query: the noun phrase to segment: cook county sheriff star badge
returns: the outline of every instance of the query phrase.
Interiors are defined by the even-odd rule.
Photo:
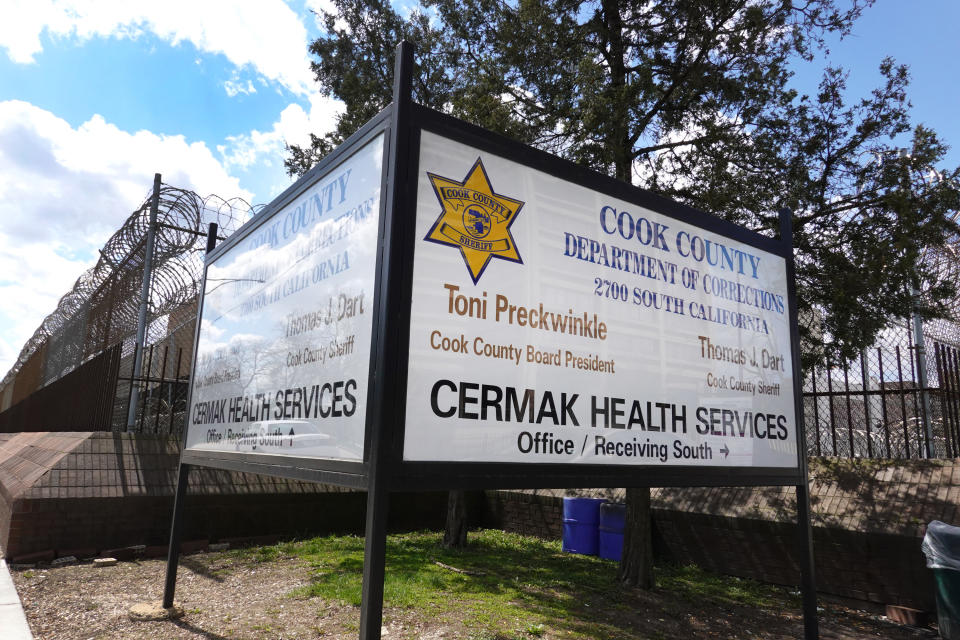
[[[463,258],[474,283],[478,282],[492,257],[523,264],[514,239],[509,229],[520,210],[524,202],[495,193],[479,157],[462,182],[426,172],[442,207],[442,212],[424,239],[439,244],[458,248]]]

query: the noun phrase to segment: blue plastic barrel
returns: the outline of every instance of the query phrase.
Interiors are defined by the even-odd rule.
[[[568,552],[589,555],[596,555],[598,550],[598,527],[601,505],[606,500],[593,498],[575,498],[565,497],[563,501],[563,527],[562,550]]]
[[[600,558],[619,561],[622,554],[626,509],[625,504],[603,503],[600,508],[598,535],[598,549]]]

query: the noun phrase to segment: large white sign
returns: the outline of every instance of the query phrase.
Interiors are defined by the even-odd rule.
[[[798,463],[786,267],[781,257],[425,131],[420,148],[404,456],[407,461],[464,461],[664,466],[669,465],[796,468]]]
[[[187,435],[188,449],[288,455],[316,458],[362,459],[369,366],[383,149],[382,134],[323,176],[297,198],[274,214],[208,266],[197,351]]]

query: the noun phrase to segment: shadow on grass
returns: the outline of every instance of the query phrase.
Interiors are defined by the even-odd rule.
[[[722,578],[692,567],[659,566],[656,571],[659,587],[649,592],[621,587],[616,580],[616,563],[592,557],[563,553],[558,543],[492,530],[471,533],[469,546],[463,550],[442,549],[439,534],[425,533],[393,535],[388,538],[384,594],[385,606],[424,612],[434,619],[450,618],[493,639],[508,626],[521,632],[502,638],[532,638],[541,624],[555,631],[566,631],[583,638],[711,637],[697,630],[698,619],[727,617],[746,610],[770,609],[772,619],[783,609],[795,608],[799,613],[799,603],[780,590],[750,581]],[[339,536],[277,546],[278,553],[300,555],[311,566],[311,583],[291,593],[295,597],[320,597],[360,605],[363,538]]]

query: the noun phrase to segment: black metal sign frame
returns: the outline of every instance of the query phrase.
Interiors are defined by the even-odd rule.
[[[367,488],[368,465],[366,458],[362,461],[338,460],[243,452],[187,449],[185,428],[181,461],[185,464],[256,473],[355,488]],[[211,264],[265,224],[278,212],[294,201],[332,169],[341,164],[381,134],[385,137],[381,192],[387,187],[391,110],[388,108],[379,114],[275,199],[239,230],[207,254],[203,280],[205,289],[207,270]],[[373,322],[370,371],[375,371],[374,356],[381,332],[378,330],[379,310],[383,296],[380,289],[382,281],[378,276],[375,282],[373,302]],[[367,403],[364,450],[369,450],[369,442],[373,429],[370,417],[374,398],[369,393]],[[201,296],[194,339],[193,354],[197,353],[204,304]],[[384,227],[387,209],[382,199],[378,214],[380,229]],[[193,359],[191,379],[195,378],[196,358]],[[381,248],[384,240],[381,235],[379,239]],[[192,403],[192,387],[188,404]]]
[[[411,102],[413,46],[403,42],[397,49],[393,102],[219,247],[208,246],[207,265],[226,252],[376,136],[384,135],[378,244],[363,461],[350,461],[248,453],[186,449],[186,428],[175,499],[163,606],[172,606],[178,560],[183,504],[191,466],[212,467],[366,489],[368,496],[360,639],[379,639],[382,611],[388,491],[411,490],[542,488],[733,486],[795,486],[797,497],[806,639],[818,638],[808,493],[791,221],[789,211],[780,212],[780,239],[773,239],[587,169]],[[470,463],[412,462],[403,460],[413,263],[417,182],[421,131],[427,131],[515,161],[565,181],[583,186],[784,258],[786,262],[795,408],[797,467],[791,468],[596,465],[528,463]],[[193,354],[197,353],[200,318],[199,312]]]
[[[789,486],[797,484],[803,478],[799,459],[804,449],[802,435],[798,427],[796,443],[798,463],[796,468],[597,465],[579,464],[461,462],[414,462],[402,460],[405,432],[401,424],[388,427],[389,449],[396,458],[393,463],[398,470],[393,480],[405,489],[470,488],[577,488],[621,486]],[[716,217],[666,199],[448,116],[414,104],[411,108],[411,142],[403,163],[417,176],[421,131],[428,131],[543,172],[569,183],[577,184],[779,256],[789,264],[792,259],[792,244],[760,235]],[[395,315],[401,341],[394,381],[400,391],[393,415],[405,416],[408,364],[412,277],[402,279],[402,299]],[[416,194],[411,184],[401,215],[405,228],[401,248],[407,252],[401,259],[403,265],[413,265]],[[795,302],[795,294],[790,291],[790,304]],[[790,344],[798,344],[795,335]],[[793,354],[795,364],[800,356]],[[789,224],[789,216],[782,221]]]

